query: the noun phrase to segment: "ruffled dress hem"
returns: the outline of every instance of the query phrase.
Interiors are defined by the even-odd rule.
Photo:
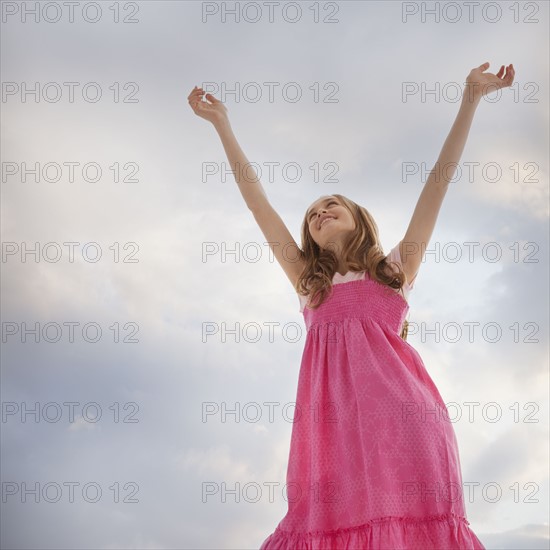
[[[263,543],[260,550],[333,550],[337,549],[348,550],[468,550],[484,550],[485,548],[470,528],[467,518],[451,514],[418,518],[406,517],[385,517],[370,521],[362,525],[330,531],[320,531],[300,533],[283,531],[279,526]]]

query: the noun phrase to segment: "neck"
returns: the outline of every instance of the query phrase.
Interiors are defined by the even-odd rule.
[[[343,264],[344,263],[339,263],[337,268],[337,272],[341,275],[344,275],[349,271],[349,267],[348,266]]]

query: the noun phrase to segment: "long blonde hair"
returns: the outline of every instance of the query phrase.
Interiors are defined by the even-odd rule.
[[[395,289],[402,289],[406,279],[405,275],[399,264],[387,260],[380,244],[377,224],[367,209],[344,196],[339,194],[333,194],[350,212],[355,220],[355,228],[347,237],[341,255],[342,259],[352,271],[367,271],[371,279]],[[331,248],[321,249],[313,239],[309,230],[308,218],[304,216],[301,231],[302,246],[298,256],[305,262],[305,266],[296,283],[296,291],[303,296],[311,295],[311,309],[317,309],[330,294],[332,287],[332,280],[338,266],[338,258]],[[400,336],[405,341],[408,333],[408,320],[405,320]],[[390,266],[391,273],[387,273]]]

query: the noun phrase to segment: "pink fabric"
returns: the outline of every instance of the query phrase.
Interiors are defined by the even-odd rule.
[[[299,376],[287,474],[288,511],[275,530],[262,544],[260,550],[305,549],[380,549],[395,550],[464,549],[481,550],[485,548],[471,529],[466,518],[459,454],[453,426],[446,415],[445,404],[416,350],[398,335],[409,308],[404,298],[392,289],[369,278],[368,274],[333,286],[332,294],[317,310],[303,309],[307,333]]]
[[[340,275],[337,271],[335,274],[332,281],[333,285],[348,282],[354,280],[361,280],[365,278],[366,272],[364,271],[357,272],[353,271],[348,271],[345,275]],[[399,243],[390,252],[386,257],[391,261],[394,261],[401,264],[399,249]],[[405,299],[408,300],[408,296],[410,291],[414,286],[416,275],[415,275],[410,283],[406,282],[402,289]],[[297,294],[300,304],[300,311],[302,314],[307,301],[307,297],[299,294]],[[399,292],[398,288],[393,290]]]

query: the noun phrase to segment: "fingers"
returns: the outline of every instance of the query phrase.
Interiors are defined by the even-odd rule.
[[[511,64],[506,67],[506,74],[504,74],[505,65],[504,67],[504,64],[496,75],[497,77],[503,81],[503,83],[508,84],[512,82],[515,74],[515,71],[512,64]]]
[[[511,84],[513,82],[515,74],[515,71],[512,64],[510,64],[507,69],[507,72],[505,77],[504,80],[507,84]]]
[[[190,94],[189,93],[188,99],[190,99],[194,97],[202,96],[205,93],[202,88],[199,88],[195,87]]]
[[[227,111],[227,109],[220,100],[219,100],[211,94],[206,92],[201,88],[195,86],[188,96],[188,101],[195,114],[203,113],[218,112],[221,108],[223,111]],[[202,100],[204,95],[204,101]]]
[[[202,106],[201,103],[202,103],[201,99],[205,92],[201,89],[203,88],[198,88],[195,86],[191,93],[190,93],[188,97],[188,101],[190,105],[193,109],[195,111]]]
[[[496,79],[495,82],[498,88],[507,87],[512,85],[515,75],[515,71],[512,64],[506,67],[506,73],[504,76],[504,66],[502,66],[498,73],[495,75]]]

